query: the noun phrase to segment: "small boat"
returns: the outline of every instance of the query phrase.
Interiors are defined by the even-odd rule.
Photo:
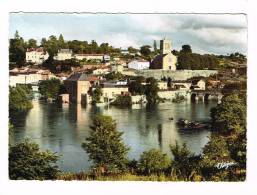
[[[170,117],[169,120],[174,120],[174,118],[172,117]]]
[[[189,124],[189,121],[185,119],[179,119],[177,123],[177,125],[184,127],[185,126]]]

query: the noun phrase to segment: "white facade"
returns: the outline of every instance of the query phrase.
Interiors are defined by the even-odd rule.
[[[140,60],[134,60],[129,63],[128,64],[128,68],[130,68],[140,70],[145,69],[149,69],[150,63],[148,61]]]
[[[61,61],[64,60],[71,59],[72,57],[72,50],[68,49],[62,49],[58,51],[57,56],[54,56],[54,59],[57,60]]]
[[[108,74],[109,72],[109,68],[102,68],[98,69],[93,70],[92,74],[93,73],[95,75]]]
[[[22,74],[14,75],[10,75],[9,80],[9,84],[10,86],[14,86],[15,88],[16,84],[28,84],[35,83],[41,80],[42,80],[42,75],[37,73],[33,73],[31,74]]]
[[[128,93],[128,88],[127,86],[121,87],[113,87],[109,86],[111,87],[103,87],[102,89],[103,97],[106,98],[112,99],[117,97],[118,95],[122,95],[126,93]]]
[[[168,89],[167,82],[163,82],[165,81],[161,82],[158,82],[158,88],[161,90],[167,90]]]
[[[103,61],[104,57],[104,54],[76,54],[74,55],[75,59],[80,60],[86,59],[87,60],[96,60]]]
[[[38,48],[36,49],[28,49],[26,52],[26,60],[27,64],[29,62],[37,64],[42,64],[49,56],[49,54],[48,53],[43,51],[43,48]]]
[[[198,80],[196,84],[192,84],[192,86],[194,89],[195,90],[205,90],[206,86],[206,84],[204,80],[200,79],[199,82]]]

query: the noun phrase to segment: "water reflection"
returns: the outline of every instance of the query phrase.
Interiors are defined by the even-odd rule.
[[[207,143],[208,139],[209,131],[182,131],[177,128],[176,121],[180,118],[186,118],[190,120],[208,120],[210,108],[217,104],[213,101],[206,104],[202,102],[194,103],[186,102],[178,104],[170,103],[163,103],[156,106],[148,107],[140,105],[133,105],[132,109],[101,106],[103,107],[97,107],[89,105],[85,107],[78,105],[61,105],[49,104],[42,102],[33,102],[34,107],[26,115],[16,116],[13,122],[15,130],[12,142],[17,142],[27,137],[38,143],[42,149],[49,149],[62,155],[59,165],[63,171],[79,171],[90,167],[88,156],[85,151],[81,148],[81,144],[89,134],[90,130],[90,125],[93,119],[96,114],[102,114],[111,116],[117,123],[117,129],[124,132],[123,136],[124,142],[131,148],[128,155],[130,159],[138,159],[142,152],[154,148],[160,149],[165,153],[170,155],[170,144],[175,144],[176,139],[180,143],[185,143],[189,146],[190,150],[196,153],[200,153],[203,146]],[[174,120],[168,120],[171,116]]]

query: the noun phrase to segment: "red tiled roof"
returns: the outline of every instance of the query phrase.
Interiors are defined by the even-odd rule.
[[[37,51],[35,52],[44,52],[43,48],[41,47],[39,48],[29,48],[28,47],[27,52]]]

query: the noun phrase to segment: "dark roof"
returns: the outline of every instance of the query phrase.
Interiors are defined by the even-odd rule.
[[[69,81],[87,81],[88,79],[88,75],[87,75],[84,73],[76,73],[72,75],[66,80]]]

